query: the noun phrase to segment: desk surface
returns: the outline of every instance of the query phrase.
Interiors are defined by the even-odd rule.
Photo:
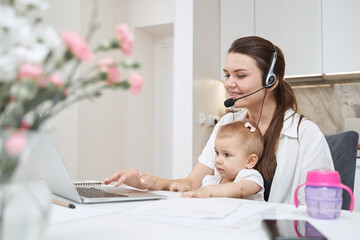
[[[182,239],[217,239],[269,239],[261,224],[262,218],[273,219],[302,219],[307,220],[326,236],[329,239],[355,239],[360,236],[360,212],[354,212],[342,211],[340,218],[335,220],[321,220],[309,218],[306,213],[305,207],[301,206],[297,209],[293,205],[283,204],[277,204],[253,201],[237,199],[237,200],[232,199],[231,205],[234,201],[238,201],[241,211],[237,210],[223,218],[219,219],[198,219],[182,217],[156,216],[129,213],[129,210],[134,210],[150,206],[157,201],[147,201],[112,203],[79,205],[78,203],[76,209],[69,209],[60,207],[53,205],[52,214],[50,214],[50,223],[46,230],[44,240],[77,240],[136,239],[154,239],[158,240],[165,239]],[[168,200],[157,200],[160,201],[171,201],[175,200],[179,203],[179,193],[157,191],[155,192],[168,196]],[[220,202],[225,199],[214,200]]]

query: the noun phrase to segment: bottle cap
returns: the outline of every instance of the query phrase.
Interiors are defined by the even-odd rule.
[[[316,186],[320,186],[337,187],[342,188],[342,185],[338,171],[330,171],[317,170],[313,171],[309,171],[307,174],[306,181],[305,185]]]

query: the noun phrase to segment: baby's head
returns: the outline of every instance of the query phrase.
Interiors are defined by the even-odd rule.
[[[263,138],[259,129],[253,121],[247,120],[238,121],[224,125],[219,128],[215,142],[215,166],[220,175],[224,178],[232,180],[236,177],[237,173],[244,168],[249,169],[254,168],[262,155],[264,146]]]

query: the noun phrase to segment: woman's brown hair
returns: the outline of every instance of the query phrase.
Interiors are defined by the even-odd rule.
[[[272,92],[276,102],[276,108],[273,117],[267,130],[264,136],[264,151],[262,157],[258,163],[256,168],[263,176],[266,181],[269,181],[273,178],[277,164],[276,161],[276,154],[277,146],[284,120],[284,116],[286,111],[291,108],[296,112],[297,110],[297,104],[295,95],[290,85],[284,80],[285,68],[285,62],[284,55],[281,49],[275,46],[278,55],[275,66],[273,71],[277,78],[278,84]],[[263,38],[255,36],[250,36],[235,40],[228,51],[228,53],[238,53],[247,55],[251,57],[255,60],[257,65],[263,74],[267,74],[270,68],[274,52],[273,44],[269,41]]]

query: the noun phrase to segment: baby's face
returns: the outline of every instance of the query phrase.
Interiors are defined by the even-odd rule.
[[[249,156],[245,150],[245,145],[242,145],[239,141],[239,137],[234,136],[230,137],[226,137],[216,138],[215,143],[215,167],[218,172],[222,178],[231,181],[235,179],[239,171],[245,168],[248,161]]]

